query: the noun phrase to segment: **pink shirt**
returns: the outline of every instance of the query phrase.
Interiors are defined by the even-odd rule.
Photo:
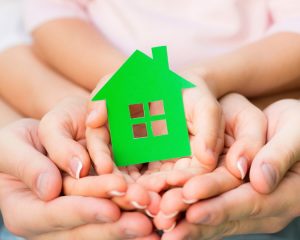
[[[151,47],[159,45],[167,45],[172,66],[176,68],[188,64],[230,51],[242,45],[261,38],[268,34],[283,31],[287,31],[300,33],[300,0],[171,0],[69,0],[27,0],[25,21],[28,31],[34,30],[45,22],[60,18],[80,18],[93,24],[119,50],[128,55],[132,53],[136,48],[150,54]]]

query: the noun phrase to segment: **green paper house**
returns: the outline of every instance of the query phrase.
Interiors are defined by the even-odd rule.
[[[115,162],[117,166],[125,166],[162,160],[177,158],[191,155],[191,152],[182,96],[182,90],[186,88],[191,88],[195,86],[169,69],[167,51],[166,46],[152,48],[152,58],[137,50],[128,59],[103,87],[93,98],[92,101],[106,100],[106,104],[108,113],[108,121],[112,144],[113,156]]]

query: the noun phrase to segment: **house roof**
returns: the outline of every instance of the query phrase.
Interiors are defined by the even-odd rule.
[[[152,48],[152,52],[153,58],[152,58],[137,49],[110,79],[96,94],[93,98],[93,101],[106,99],[112,96],[124,91],[128,90],[128,91],[132,90],[133,86],[136,87],[141,84],[144,85],[143,92],[146,85],[148,86],[147,91],[151,90],[152,85],[156,85],[153,89],[163,88],[167,88],[171,90],[175,88],[178,89],[191,88],[196,86],[178,75],[169,68],[167,52],[166,46],[161,46]],[[148,81],[149,85],[147,85]]]

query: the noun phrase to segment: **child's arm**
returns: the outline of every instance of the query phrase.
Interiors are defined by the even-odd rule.
[[[22,116],[11,108],[7,103],[3,101],[4,100],[0,98],[0,128],[6,126],[8,124],[21,118]]]
[[[126,58],[117,50],[89,23],[79,19],[59,19],[45,23],[33,31],[34,43],[34,47],[45,61],[62,74],[80,85],[90,90],[94,89],[100,78],[109,73],[116,71],[121,65]]]
[[[66,80],[65,78],[56,73],[37,58],[33,52],[31,47],[27,46],[20,46],[6,50],[0,54],[0,95],[13,107],[25,115],[38,118],[40,117],[48,111],[59,101],[65,97],[70,96],[82,96],[87,98],[89,96],[87,91]]]
[[[297,88],[300,88],[300,34],[285,32],[272,35],[256,42],[245,46],[237,50],[206,62],[194,66],[190,69],[205,80],[217,97],[221,97],[227,93],[233,92],[237,92],[249,97],[253,97],[277,93]]]

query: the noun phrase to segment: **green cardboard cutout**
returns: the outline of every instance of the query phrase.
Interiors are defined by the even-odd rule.
[[[165,46],[152,48],[152,58],[137,50],[128,59],[103,87],[93,98],[91,101],[106,100],[106,104],[108,113],[108,121],[112,145],[113,155],[114,160],[117,166],[125,166],[156,161],[190,156],[191,152],[182,96],[182,89],[195,87],[196,86],[184,79],[169,69],[167,51]],[[156,112],[151,111],[153,106],[160,106]]]

